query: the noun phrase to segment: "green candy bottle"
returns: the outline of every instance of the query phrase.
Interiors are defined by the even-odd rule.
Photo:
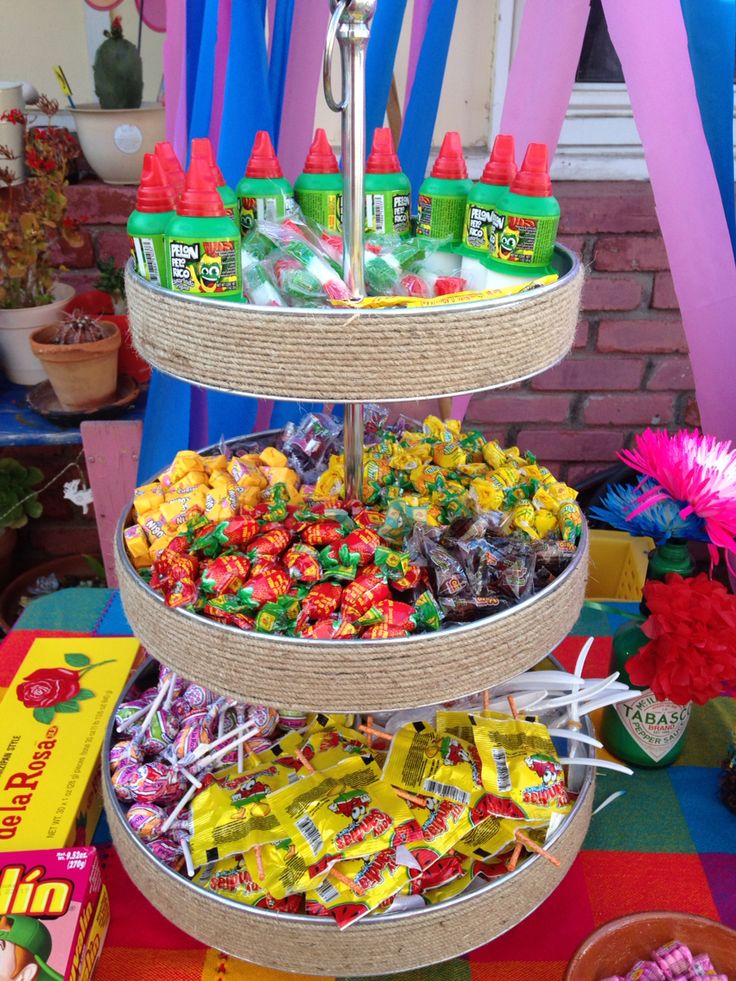
[[[306,159],[303,171],[295,180],[294,190],[297,203],[305,217],[313,220],[323,227],[332,232],[340,231],[342,226],[342,206],[343,182],[337,159],[329,143],[325,130],[318,127]]]
[[[643,690],[633,684],[626,669],[627,662],[650,640],[640,628],[648,612],[643,601],[641,620],[626,624],[617,631],[613,639],[613,670],[619,671],[621,680],[632,688],[635,697],[604,709],[601,738],[609,752],[621,759],[636,766],[651,768],[668,766],[677,760],[682,751],[691,710],[690,704],[679,705],[669,701],[659,701],[650,688]],[[685,541],[673,539],[653,550],[650,556],[647,578],[651,580],[663,580],[668,573],[675,572],[685,577],[693,575],[694,565]]]
[[[496,249],[492,253],[490,267],[507,273],[512,272],[532,278],[550,273],[560,215],[559,204],[552,194],[547,145],[533,143],[528,146],[522,165],[499,203],[499,228],[495,238]],[[501,216],[505,218],[504,226],[500,227]]]
[[[237,185],[236,191],[239,203],[241,232],[244,236],[259,220],[276,221],[297,211],[292,185],[285,179],[268,131],[258,131],[256,135],[244,176]]]
[[[161,141],[155,145],[155,154],[162,166],[168,182],[174,191],[174,195],[176,200],[180,197],[184,189],[186,176],[181,164],[171,144],[167,141]]]
[[[162,164],[155,154],[146,153],[144,157],[140,183],[136,198],[136,206],[128,219],[127,230],[130,239],[132,255],[137,273],[148,281],[168,287],[168,267],[164,239],[165,230],[175,214],[175,194],[167,179]]]
[[[462,238],[462,254],[478,258],[482,258],[494,253],[496,246],[496,236],[506,223],[500,204],[508,191],[509,185],[516,175],[514,136],[506,134],[498,134],[495,138],[491,154],[480,179],[470,190],[467,197]]]
[[[390,129],[388,127],[375,129],[371,152],[367,160],[364,185],[366,224],[365,229],[367,233],[395,234],[405,237],[411,236],[411,184],[406,174],[402,172],[398,157],[396,153]]]
[[[224,177],[215,160],[213,149],[210,140],[206,138],[196,138],[191,141],[191,159],[198,157],[204,160],[210,168],[227,215],[239,225],[238,199],[234,190],[226,184]]]
[[[202,158],[193,158],[187,174],[185,189],[176,207],[176,213],[166,228],[165,241],[171,288],[174,292],[222,298],[242,299],[242,276],[240,254],[240,235],[234,220],[227,216],[210,167]]]
[[[462,241],[465,214],[468,196],[474,184],[468,179],[467,166],[464,158],[460,134],[454,130],[445,134],[438,156],[429,175],[420,186],[418,197],[418,212],[416,235],[437,239],[450,239],[450,245],[457,245]]]

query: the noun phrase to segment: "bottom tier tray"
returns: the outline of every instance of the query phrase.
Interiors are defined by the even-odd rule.
[[[202,942],[238,958],[275,969],[312,975],[359,976],[399,972],[454,958],[501,935],[534,911],[554,890],[569,870],[584,840],[590,822],[594,792],[594,769],[588,769],[575,806],[545,846],[561,863],[558,869],[536,855],[528,859],[515,871],[439,905],[363,919],[341,933],[332,919],[252,908],[203,890],[156,859],[133,833],[125,819],[125,810],[113,793],[106,761],[109,755],[111,728],[103,752],[103,789],[108,822],[116,850],[131,879],[150,902],[172,923]]]

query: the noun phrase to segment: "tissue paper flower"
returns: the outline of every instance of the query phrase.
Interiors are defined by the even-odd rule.
[[[673,538],[709,541],[702,518],[693,513],[683,518],[681,512],[687,507],[686,503],[666,498],[650,506],[644,511],[637,510],[644,494],[649,493],[656,486],[652,480],[647,479],[638,485],[610,485],[600,505],[589,508],[590,516],[605,523],[618,530],[642,537],[650,536],[658,546]]]

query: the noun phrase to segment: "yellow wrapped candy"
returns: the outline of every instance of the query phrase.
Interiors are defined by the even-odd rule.
[[[156,482],[143,485],[135,489],[134,493],[133,504],[137,518],[159,507],[164,499],[164,489],[162,485]]]
[[[295,471],[287,467],[267,466],[262,471],[265,475],[270,486],[279,483],[285,483],[293,485],[295,488],[298,484],[299,478]]]
[[[547,490],[552,497],[559,502],[570,501],[575,501],[578,495],[577,491],[562,482],[555,481],[546,486]]]
[[[138,524],[144,529],[150,543],[165,536],[171,534],[167,526],[167,521],[158,509],[141,516],[138,520]]]
[[[495,469],[492,473],[489,479],[493,482],[498,482],[498,486],[505,487],[514,487],[519,482],[520,476],[518,470],[512,466],[508,465]]]
[[[580,507],[573,501],[565,501],[560,506],[557,516],[558,525],[563,541],[576,542],[582,528],[582,513]]]
[[[189,517],[196,513],[204,513],[207,496],[205,488],[200,488],[188,494],[182,494],[174,498],[168,499],[160,506],[160,513],[168,525],[180,525],[185,523]]]
[[[178,481],[188,473],[192,471],[201,471],[204,467],[203,461],[199,454],[190,450],[184,450],[177,453],[170,467],[162,473],[159,479],[162,485],[167,488]]]
[[[442,443],[434,446],[433,459],[436,465],[452,470],[466,463],[467,459],[467,454],[465,450],[457,444],[449,443]]]
[[[266,447],[260,454],[260,459],[262,463],[269,467],[287,467],[288,463],[287,457],[280,451],[273,447]]]
[[[516,528],[525,532],[528,536],[534,540],[538,540],[539,536],[536,530],[535,523],[535,519],[536,515],[534,507],[530,501],[522,501],[515,505],[512,514],[512,525]]]
[[[211,476],[216,473],[225,471],[227,468],[227,459],[223,453],[216,456],[205,456],[201,458],[204,465],[204,469],[207,474]]]
[[[139,525],[132,525],[124,530],[123,535],[126,547],[135,568],[140,569],[145,568],[151,565],[148,540],[145,531]]]
[[[150,564],[156,561],[156,560],[176,536],[175,534],[165,534],[153,541],[149,549]]]
[[[488,479],[474,479],[471,483],[470,495],[477,503],[478,509],[482,511],[494,511],[501,510],[504,502],[504,491]]]
[[[535,507],[541,510],[543,509],[552,512],[555,516],[559,510],[560,502],[550,494],[548,488],[538,488],[533,497],[533,503]]]
[[[534,519],[534,526],[538,535],[542,540],[548,537],[557,529],[557,517],[553,512],[545,509],[541,509],[536,511]]]
[[[491,440],[484,444],[482,448],[482,453],[484,461],[493,469],[497,469],[504,465],[506,457],[502,448],[497,440]]]

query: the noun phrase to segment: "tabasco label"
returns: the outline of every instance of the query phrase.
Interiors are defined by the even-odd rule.
[[[685,733],[691,712],[691,705],[678,705],[668,700],[659,702],[650,688],[638,694],[637,697],[615,705],[615,709],[624,727],[644,753],[657,763],[664,758],[675,746]]]

